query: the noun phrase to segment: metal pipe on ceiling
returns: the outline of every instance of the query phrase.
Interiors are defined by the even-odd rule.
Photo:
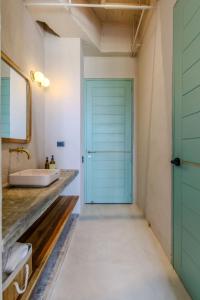
[[[137,45],[136,46],[138,35],[139,35],[139,31],[141,26],[144,14],[144,12],[146,11],[142,10],[139,21],[136,31],[132,46],[132,53],[134,57],[135,53],[135,49]]]
[[[24,4],[28,7],[34,7],[32,6],[40,7],[38,6],[45,7],[56,7],[75,8],[96,8],[124,10],[142,10],[142,11],[151,9],[152,7],[153,6],[145,5],[133,5],[129,4],[109,3],[102,4],[82,3],[74,3],[68,2],[70,3],[65,3],[39,2],[29,2]]]

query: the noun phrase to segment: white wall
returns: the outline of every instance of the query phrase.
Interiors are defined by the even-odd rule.
[[[43,72],[44,64],[44,55],[43,34],[38,25],[34,21],[26,9],[22,0],[15,1],[13,0],[1,0],[1,9],[3,13],[1,17],[2,43],[2,49],[20,68],[28,78],[31,70],[39,70]],[[21,154],[18,158],[17,154],[13,153],[10,161],[9,156],[9,148],[16,147],[16,144],[3,143],[2,148],[2,165],[3,183],[6,183],[8,178],[9,162],[11,167],[10,172],[27,168],[36,168],[42,166],[44,162],[44,90],[40,88],[34,83],[32,85],[32,139],[30,144],[24,146],[32,152],[32,159],[28,161],[26,155]]]
[[[49,156],[54,153],[57,167],[63,169],[76,169],[81,172],[81,77],[82,73],[81,48],[81,41],[77,38],[58,38],[52,35],[47,34],[45,37],[45,74],[50,79],[51,84],[47,91],[45,97],[45,155]],[[79,175],[68,188],[64,192],[64,194],[80,195],[81,178],[81,173]],[[57,148],[57,141],[65,141],[65,148]],[[78,211],[80,208],[80,202],[79,200]]]
[[[137,66],[136,59],[128,57],[85,57],[84,60],[84,77],[87,78],[136,78],[137,70]]]
[[[137,166],[137,202],[144,212],[154,231],[161,243],[168,257],[171,257],[172,247],[171,241],[172,239],[172,187],[171,167],[170,163],[172,152],[172,58],[173,36],[173,6],[176,0],[159,0],[149,24],[147,24],[147,28],[138,59],[138,79],[139,77],[137,104],[137,147],[138,159]]]

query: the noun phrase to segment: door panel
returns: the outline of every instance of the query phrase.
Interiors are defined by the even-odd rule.
[[[197,189],[198,194],[199,193],[199,189],[200,175],[200,170],[199,168],[188,165],[189,166],[185,165],[181,167],[182,171],[181,169],[182,182],[189,185],[194,188]]]
[[[132,82],[129,80],[85,80],[85,140],[85,195],[86,203],[132,203]]]
[[[174,226],[173,243],[173,262],[175,268],[191,295],[193,300],[200,300],[200,163],[200,65],[200,1],[194,0],[189,1],[185,0],[181,0],[177,2],[174,11],[174,157],[181,157],[181,167],[174,166],[174,185],[173,222]]]
[[[199,55],[198,53],[200,46],[200,36],[198,36],[191,45],[191,47],[189,47],[184,51],[183,56],[183,72],[186,72],[193,64],[197,63],[199,59]]]
[[[200,14],[199,3],[195,5],[195,9],[196,9],[193,15],[188,17],[189,21],[185,26],[184,29],[183,45],[183,49],[184,51],[187,47],[191,46],[191,44],[199,34],[200,20]],[[185,17],[186,17],[188,13],[186,6],[184,7],[184,11]],[[194,5],[191,0],[190,1],[186,0],[182,0],[182,1],[189,2],[192,7]]]
[[[182,278],[184,282],[187,282],[187,287],[189,291],[190,291],[192,296],[192,300],[199,300],[199,287],[200,283],[199,272],[199,268],[190,256],[185,252],[183,252],[182,255],[182,262],[183,260],[182,269]]]
[[[183,122],[182,126],[183,130],[182,135],[183,135],[183,139],[190,139],[197,138],[199,137],[200,119],[200,112],[198,112],[193,114],[192,114],[185,117],[182,122]]]
[[[184,73],[182,79],[183,77],[183,95],[189,93],[196,88],[199,87],[200,83],[200,79],[199,75],[200,71],[200,61],[198,61],[198,62],[189,68],[187,72]]]
[[[192,237],[190,232],[186,230],[183,230],[183,238],[182,245],[185,252],[186,253],[197,262],[197,263],[200,267],[200,257],[199,259],[200,248],[199,243]]]
[[[193,162],[200,163],[200,159],[199,155],[200,151],[200,139],[198,138],[196,138],[192,139],[192,138],[188,140],[183,140],[182,143],[182,159],[188,161]]]
[[[184,12],[184,26],[186,26],[191,20],[198,11],[199,5],[200,7],[199,0],[189,0],[191,1],[186,0],[184,4],[185,5]]]
[[[183,184],[183,205],[196,212],[200,215],[200,208],[199,191],[195,189],[194,190],[191,186],[184,184]]]
[[[182,98],[182,115],[183,117],[196,112],[200,111],[200,100],[199,102],[200,87],[197,88],[189,93],[189,94],[184,95]]]

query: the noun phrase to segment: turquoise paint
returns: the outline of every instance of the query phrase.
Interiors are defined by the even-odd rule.
[[[1,80],[1,119],[0,123],[1,131],[1,137],[10,137],[10,78],[4,77],[2,77]]]
[[[174,10],[174,66],[173,77],[174,86],[173,121],[174,157],[179,157],[183,160],[195,163],[200,163],[200,66],[200,0],[178,0]],[[173,176],[173,261],[174,267],[188,291],[191,295],[193,300],[200,300],[200,168],[191,164],[182,164],[181,167],[174,167]]]
[[[132,115],[133,117],[132,102],[133,97],[132,90],[132,80],[119,79],[115,80],[107,79],[87,79],[84,83],[84,104],[85,109],[84,113],[85,119],[85,183],[85,203],[132,203],[133,199],[132,182],[133,182],[132,165]],[[94,153],[88,153],[90,151]]]

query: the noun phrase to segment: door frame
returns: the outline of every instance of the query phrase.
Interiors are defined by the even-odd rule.
[[[86,123],[87,105],[87,82],[92,81],[128,81],[131,83],[131,95],[132,93],[131,110],[132,114],[131,115],[131,146],[132,144],[131,150],[132,154],[131,165],[132,165],[131,172],[131,178],[132,176],[131,184],[132,202],[128,204],[132,204],[135,200],[135,179],[136,171],[135,154],[135,150],[136,148],[134,143],[135,139],[135,112],[134,107],[135,101],[135,93],[134,82],[135,84],[134,78],[84,78],[83,83],[83,89],[84,93],[83,102],[83,157],[82,161],[83,165],[83,172],[84,176],[83,181],[83,186],[84,192],[83,190],[84,198],[84,204],[90,204],[86,202],[86,200],[87,192],[86,194],[87,166],[85,162],[87,160],[85,159],[87,154],[86,150],[87,146],[87,133],[86,135],[87,129]]]
[[[175,120],[176,110],[175,91],[176,87],[175,82],[175,67],[176,63],[175,46],[175,40],[174,42],[175,34],[175,10],[176,6],[179,1],[180,0],[177,0],[173,7],[173,47],[172,68],[172,155],[172,159],[176,157],[175,144]],[[174,166],[172,166],[171,177],[172,186],[171,193],[171,222],[172,226],[171,231],[171,257],[173,268],[176,269],[175,266],[175,251],[174,249],[175,245],[174,241],[175,237],[175,228],[174,230],[175,224],[174,220],[175,216],[175,211],[174,207],[175,203],[175,170]]]

